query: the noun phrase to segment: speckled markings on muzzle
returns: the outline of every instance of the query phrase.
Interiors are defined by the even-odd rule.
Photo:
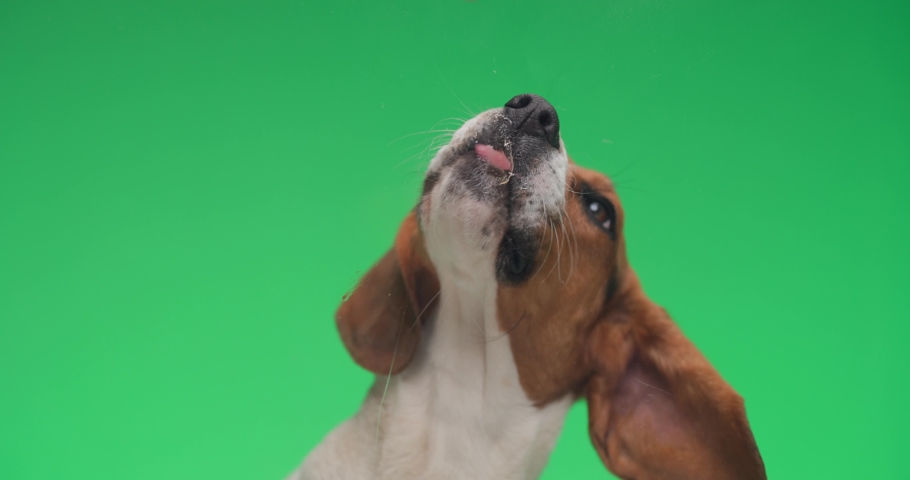
[[[540,99],[553,117],[556,127],[547,134],[529,129],[525,124],[530,116],[539,114],[533,110],[522,118],[519,110],[506,107],[488,110],[467,121],[454,133],[450,143],[440,150],[430,164],[425,179],[423,193],[418,209],[419,220],[431,251],[444,252],[434,256],[461,258],[493,255],[497,280],[507,283],[519,283],[527,277],[540,242],[541,231],[552,222],[559,222],[565,202],[565,185],[568,160],[564,145],[558,134],[558,120],[551,105]],[[487,145],[504,154],[512,164],[511,171],[494,168],[474,151],[477,144]]]

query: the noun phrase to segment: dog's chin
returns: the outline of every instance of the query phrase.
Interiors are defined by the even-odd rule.
[[[478,191],[464,190],[444,191],[433,207],[421,213],[421,224],[431,257],[444,270],[446,265],[457,270],[465,267],[493,265],[496,280],[501,284],[518,285],[524,282],[535,268],[544,231],[552,220],[544,209],[525,205],[520,208],[512,203],[507,185],[493,184],[498,181],[494,171],[489,178],[474,179],[479,183],[488,182],[492,187]],[[539,221],[515,223],[515,211],[520,211],[520,218],[535,218]],[[535,211],[527,211],[533,207]]]
[[[431,255],[440,259],[447,257],[463,259],[471,257],[482,258],[482,264],[495,266],[496,278],[500,283],[520,284],[533,268],[544,229],[558,217],[559,204],[552,199],[543,197],[540,192],[563,186],[565,180],[549,169],[531,175],[506,171],[482,161],[472,154],[466,154],[454,161],[443,171],[429,193],[424,195],[419,211],[422,225]],[[543,184],[550,188],[538,188]]]
[[[449,166],[434,189],[423,196],[419,210],[421,224],[428,238],[447,244],[467,246],[475,250],[494,251],[509,226],[511,205],[508,173],[478,161],[471,155],[463,155]]]

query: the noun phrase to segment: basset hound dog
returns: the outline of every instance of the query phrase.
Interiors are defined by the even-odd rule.
[[[336,323],[345,347],[356,363],[377,376],[358,413],[327,435],[291,476],[291,480],[538,479],[559,434],[567,411],[578,398],[587,400],[590,439],[606,468],[622,479],[766,479],[765,469],[748,422],[742,397],[725,381],[664,311],[647,297],[626,256],[625,214],[614,186],[606,176],[573,163],[567,155],[555,109],[542,97],[525,93],[464,123],[430,163],[418,204],[402,223],[392,247],[364,277],[337,310]]]

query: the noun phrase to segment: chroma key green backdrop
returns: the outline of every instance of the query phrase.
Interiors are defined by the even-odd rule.
[[[357,410],[371,379],[348,358],[334,330],[333,313],[346,290],[391,244],[398,222],[415,202],[437,130],[525,91],[541,94],[557,107],[569,153],[580,163],[613,175],[626,205],[631,259],[649,290],[743,397],[771,479],[896,479],[910,476],[908,397],[910,183],[910,2],[608,0],[585,2],[461,0],[428,1],[5,1],[0,4],[0,478],[5,480],[70,479],[281,479],[327,432]],[[588,441],[583,401],[572,410],[543,478],[609,478]]]

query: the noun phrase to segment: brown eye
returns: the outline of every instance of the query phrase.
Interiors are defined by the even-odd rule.
[[[593,201],[588,204],[588,208],[595,218],[595,220],[601,224],[604,228],[608,229],[612,227],[611,219],[608,214],[607,210],[601,203],[596,201]]]
[[[612,236],[614,236],[615,214],[615,209],[612,203],[608,200],[599,195],[593,193],[583,194],[585,208],[589,218],[593,222]]]

